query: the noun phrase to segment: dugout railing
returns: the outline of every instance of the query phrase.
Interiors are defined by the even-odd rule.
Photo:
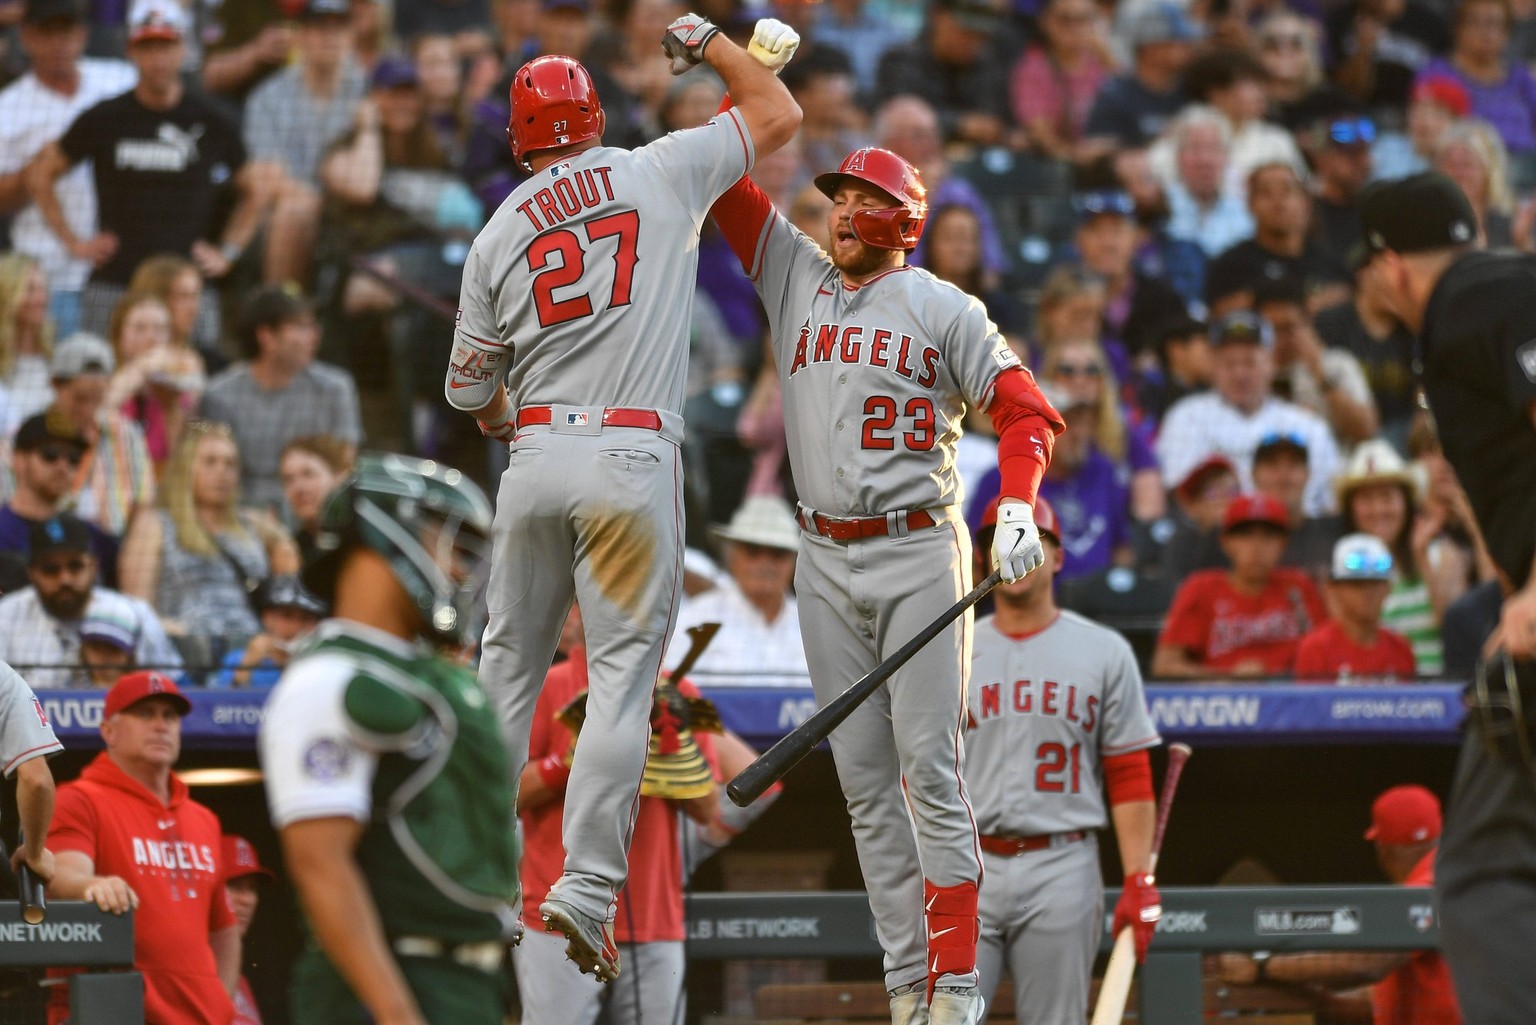
[[[1431,889],[1393,886],[1286,887],[1177,887],[1162,890],[1164,918],[1139,976],[1139,1007],[1132,1008],[1143,1025],[1188,1025],[1204,1020],[1206,1014],[1205,955],[1223,952],[1421,951],[1439,949],[1439,931]],[[708,960],[880,957],[865,893],[840,892],[708,893],[690,895],[687,908],[689,958]],[[1108,911],[1118,898],[1118,890],[1107,889],[1103,954],[1111,948]]]

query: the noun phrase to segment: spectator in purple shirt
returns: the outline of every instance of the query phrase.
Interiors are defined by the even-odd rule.
[[[1471,95],[1473,115],[1490,122],[1511,154],[1517,157],[1536,151],[1536,80],[1524,65],[1507,63],[1504,55],[1509,39],[1512,16],[1507,0],[1463,0],[1457,8],[1453,30],[1453,44],[1449,56],[1435,58],[1425,65],[1418,76],[1449,75],[1462,83]]]

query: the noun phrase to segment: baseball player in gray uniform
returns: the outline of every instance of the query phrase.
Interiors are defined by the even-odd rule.
[[[63,749],[52,729],[42,705],[20,675],[7,664],[0,662],[0,775],[17,778],[16,801],[20,822],[6,825],[5,837],[14,838],[18,824],[24,840],[11,850],[11,865],[14,871],[24,861],[44,884],[51,881],[54,874],[54,855],[43,845],[49,830],[54,804],[54,781],[47,764],[47,757]]]
[[[591,695],[568,786],[564,822],[565,871],[540,909],[546,928],[566,934],[571,959],[606,982],[619,972],[612,937],[615,895],[626,879],[627,852],[647,748],[652,694],[680,592],[684,531],[678,442],[700,226],[716,197],[794,133],[800,110],[770,70],[700,17],[689,15],[671,23],[662,42],[675,74],[707,62],[743,100],[737,109],[699,128],[678,132],[631,152],[602,146],[603,112],[589,73],[574,59],[539,57],[517,70],[511,90],[510,146],[532,175],[503,203],[477,238],[465,264],[455,342],[444,388],[448,402],[478,418],[483,434],[510,443],[510,464],[500,484],[480,677],[498,705],[511,751],[527,751],[533,707],[573,599],[578,597],[588,626]],[[791,51],[799,38],[780,22],[763,20],[752,43],[766,55]]]
[[[940,615],[971,587],[971,540],[960,519],[961,485],[955,466],[956,445],[967,408],[985,410],[998,427],[1007,527],[998,560],[1005,579],[1018,579],[1044,559],[1030,509],[1061,421],[974,298],[904,261],[919,237],[928,208],[917,170],[890,151],[866,147],[815,182],[834,203],[828,215],[829,254],[793,226],[749,179],[739,182],[714,206],[714,217],[754,282],[767,310],[780,380],[802,540],[795,582],[807,659],[817,699],[824,704]],[[965,698],[971,627],[966,615],[927,646],[837,729],[831,743],[881,944],[894,1022],[975,1023],[983,1011],[976,987],[977,894],[982,870],[976,830],[962,777]]]
[[[1162,742],[1147,712],[1139,671],[1130,645],[1119,634],[1055,605],[1051,584],[1064,559],[1054,513],[1042,499],[1033,508],[1046,552],[1045,566],[1025,579],[994,590],[995,613],[976,622],[966,743],[966,775],[980,832],[985,872],[980,897],[979,990],[990,1002],[1005,968],[1014,985],[1019,1022],[1081,1022],[1086,1019],[1092,967],[1102,928],[1102,884],[1096,832],[1106,825],[1105,787],[1126,879],[1112,931],[1131,924],[1140,960],[1161,916],[1160,897],[1148,874],[1155,813],[1148,749]],[[995,503],[984,516],[976,541],[981,546],[996,523]]]

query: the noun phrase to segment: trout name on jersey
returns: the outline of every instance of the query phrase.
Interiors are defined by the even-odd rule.
[[[980,689],[980,723],[1006,715],[1043,716],[1059,718],[1074,724],[1085,733],[1091,733],[1096,724],[1100,698],[1097,693],[1080,696],[1079,688],[1072,684],[1063,685],[1053,680],[1040,681],[1037,691],[1033,680],[1021,679],[1009,684],[996,683],[984,684]]]
[[[189,843],[181,841],[168,841],[138,837],[132,837],[133,862],[140,867],[157,868],[186,871],[197,871],[216,874],[216,863],[214,854],[210,845]]]
[[[567,169],[565,164],[557,164],[548,170],[555,178],[550,186],[537,190],[532,198],[516,206],[517,211],[525,215],[536,232],[561,224],[566,219],[615,198],[610,178],[612,167],[605,166],[579,170],[572,174],[561,175]]]
[[[851,364],[863,364],[889,370],[914,382],[922,388],[932,387],[937,380],[940,351],[927,342],[917,347],[912,336],[881,328],[867,328],[862,325],[841,326],[835,323],[819,324],[813,329],[808,319],[801,327],[789,373],[790,378],[809,364],[836,362]]]

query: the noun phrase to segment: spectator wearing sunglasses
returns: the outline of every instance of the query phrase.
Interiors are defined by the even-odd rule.
[[[1376,436],[1380,423],[1372,394],[1359,361],[1347,351],[1325,347],[1315,329],[1307,306],[1303,282],[1293,278],[1282,278],[1277,281],[1263,281],[1255,290],[1255,309],[1274,334],[1275,394],[1325,418],[1342,449]]]
[[[137,665],[179,670],[183,662],[149,605],[98,585],[98,564],[86,523],[66,513],[33,526],[29,535],[28,586],[0,598],[0,660],[24,673],[31,686],[41,689],[92,685],[82,657],[81,627],[95,598],[103,595],[127,613],[124,625],[136,638],[133,660]]]
[[[1328,61],[1338,86],[1372,110],[1403,110],[1407,105],[1415,75],[1427,66],[1432,57],[1450,51],[1451,34],[1443,16],[1425,0],[1352,0],[1333,9],[1327,20]]]
[[[73,492],[75,480],[90,446],[74,424],[56,409],[34,415],[22,423],[12,444],[11,468],[15,484],[13,494],[0,510],[0,552],[8,557],[0,565],[0,593],[7,593],[27,585],[25,571],[32,527],[63,512]],[[92,553],[100,564],[113,569],[104,579],[110,586],[114,581],[118,541],[94,525],[88,525]]]
[[[1382,626],[1383,608],[1391,587],[1393,564],[1391,553],[1383,542],[1370,534],[1356,533],[1341,538],[1333,548],[1327,593],[1334,618],[1314,628],[1298,643],[1295,673],[1298,682],[1334,681],[1341,683],[1413,681],[1416,670],[1413,649],[1405,638]]]
[[[1354,114],[1329,113],[1316,120],[1302,136],[1313,171],[1315,193],[1313,205],[1312,235],[1325,255],[1339,267],[1347,266],[1348,255],[1362,240],[1360,224],[1360,196],[1371,179],[1372,147],[1377,139],[1377,126],[1370,118]]]
[[[1318,94],[1334,90],[1324,78],[1323,61],[1319,44],[1320,26],[1314,21],[1290,9],[1281,7],[1264,16],[1257,26],[1256,44],[1258,57],[1266,75],[1263,83],[1272,119],[1286,130],[1293,132],[1302,126],[1301,113],[1308,109]]]
[[[1290,276],[1304,281],[1311,306],[1329,305],[1347,298],[1349,276],[1344,262],[1328,253],[1309,233],[1312,199],[1295,167],[1287,164],[1266,164],[1254,170],[1248,178],[1247,203],[1255,225],[1253,237],[1238,243],[1212,260],[1206,271],[1205,299],[1213,318],[1252,306],[1254,289],[1260,282]]]
[[[1513,15],[1508,0],[1460,0],[1454,17],[1453,42],[1449,55],[1429,61],[1421,71],[1419,79],[1440,74],[1458,81],[1470,94],[1472,115],[1490,122],[1511,155],[1517,158],[1536,151],[1536,79],[1525,65],[1508,61],[1507,54]]]

